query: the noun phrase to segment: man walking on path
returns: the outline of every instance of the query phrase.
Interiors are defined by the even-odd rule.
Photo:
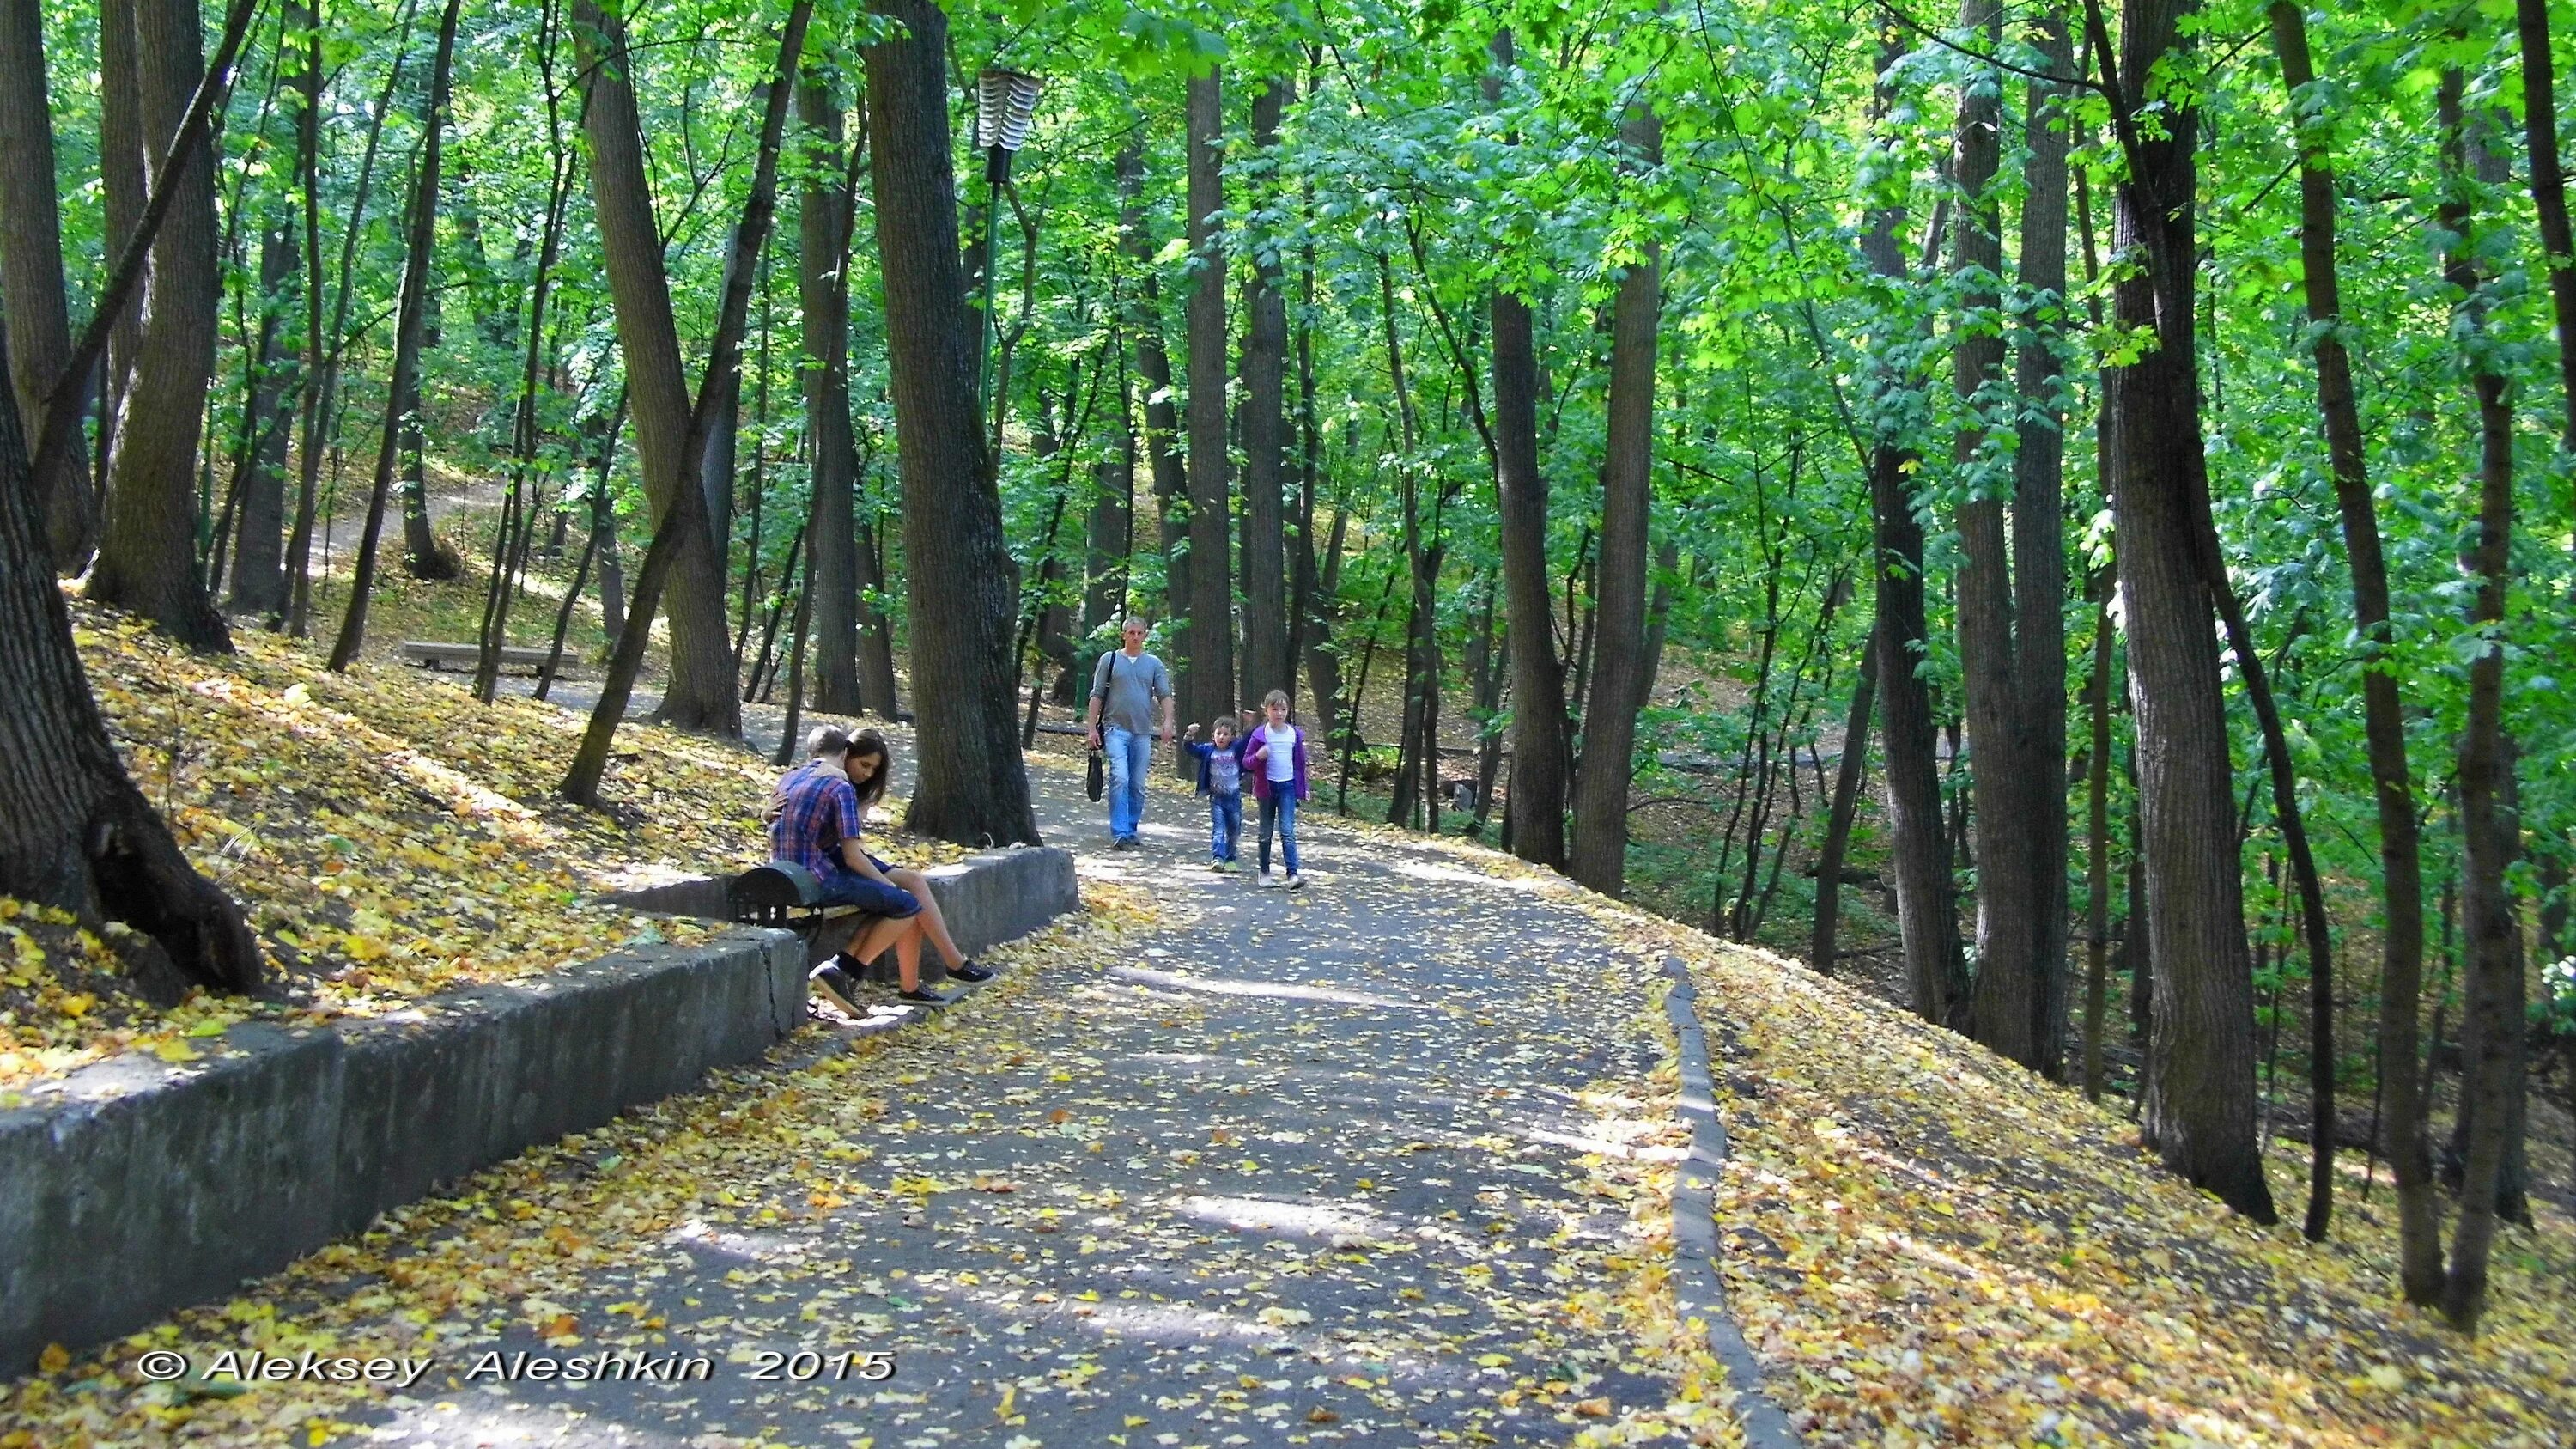
[[[1112,849],[1134,849],[1144,807],[1146,773],[1151,765],[1156,702],[1160,704],[1162,737],[1175,740],[1175,706],[1171,680],[1162,660],[1144,650],[1148,624],[1141,616],[1131,616],[1124,621],[1122,649],[1104,654],[1096,665],[1087,718],[1089,745],[1105,753],[1110,834]]]

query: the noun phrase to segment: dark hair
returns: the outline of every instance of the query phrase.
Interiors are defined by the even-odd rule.
[[[860,807],[864,810],[876,804],[886,792],[890,779],[892,765],[890,749],[884,736],[875,729],[864,729],[848,739],[847,750],[851,756],[874,756],[878,761],[877,767],[866,783],[855,786]]]
[[[823,725],[814,728],[807,736],[806,749],[809,757],[815,758],[844,753],[851,747],[852,739],[848,733],[837,726]]]

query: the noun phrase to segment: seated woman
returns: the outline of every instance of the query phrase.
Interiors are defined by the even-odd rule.
[[[919,961],[924,922],[921,900],[888,878],[884,865],[859,846],[865,812],[844,768],[851,738],[837,727],[821,726],[808,735],[808,762],[779,781],[768,817],[772,857],[797,863],[817,876],[822,904],[856,906],[864,915],[848,944],[808,977],[813,990],[855,1015],[856,979],[866,963],[892,948],[896,952],[901,1000],[943,1006],[948,998],[920,986]]]
[[[914,897],[919,904],[922,933],[940,957],[948,976],[971,984],[992,980],[994,972],[965,957],[952,939],[941,910],[921,871],[909,868],[895,868],[869,857],[888,880]],[[878,731],[868,728],[851,737],[844,761],[845,774],[857,796],[862,821],[884,794],[890,782],[891,760],[888,743]]]

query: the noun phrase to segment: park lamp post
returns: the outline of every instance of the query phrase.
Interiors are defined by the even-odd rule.
[[[1026,142],[1042,83],[1037,77],[1010,69],[987,68],[978,75],[977,146],[986,153],[987,208],[983,256],[984,286],[982,340],[979,350],[978,410],[991,400],[991,357],[996,331],[996,276],[995,253],[1000,188],[1007,182],[1011,158]],[[1000,416],[997,405],[989,416]]]

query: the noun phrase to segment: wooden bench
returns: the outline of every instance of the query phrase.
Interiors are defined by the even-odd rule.
[[[478,664],[481,650],[478,644],[406,640],[397,645],[396,655],[405,662],[434,670],[451,665],[471,669]],[[550,650],[524,646],[504,646],[500,651],[500,668],[542,671],[550,654]]]

